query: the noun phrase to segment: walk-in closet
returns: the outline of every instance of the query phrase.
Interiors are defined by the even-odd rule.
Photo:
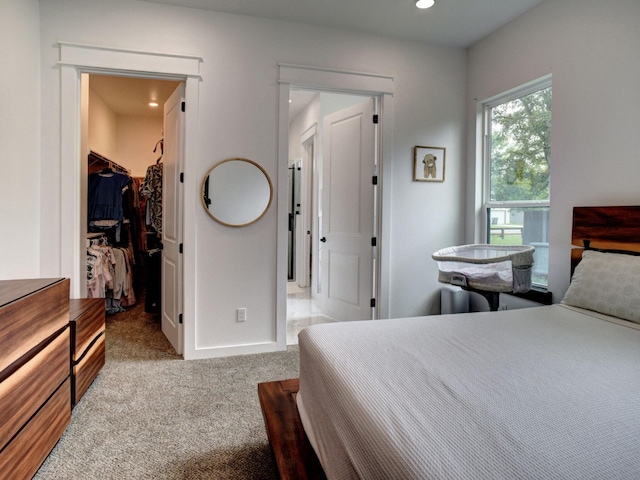
[[[162,183],[164,146],[163,123],[163,104],[180,83],[174,81],[89,74],[84,74],[82,81],[82,137],[81,141],[83,172],[86,170],[82,210],[86,219],[87,271],[86,296],[104,298],[107,314],[117,315],[143,303],[146,314],[160,314],[161,286]]]

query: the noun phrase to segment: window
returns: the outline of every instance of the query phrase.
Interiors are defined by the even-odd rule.
[[[548,273],[548,224],[550,205],[551,112],[552,98],[551,79],[543,80],[495,98],[484,104],[484,136],[485,140],[484,159],[484,196],[487,243],[501,245],[533,245],[536,249],[534,256],[535,262],[532,275],[532,282],[535,286],[546,289]]]

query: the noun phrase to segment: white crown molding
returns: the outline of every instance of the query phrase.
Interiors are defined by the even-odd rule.
[[[394,76],[383,74],[344,70],[322,67],[280,63],[278,83],[321,90],[343,91],[393,95],[395,91],[394,84]]]
[[[87,69],[109,69],[113,70],[153,72],[165,75],[174,75],[182,77],[200,77],[200,65],[203,61],[201,57],[190,55],[151,52],[138,50],[117,48],[112,47],[81,44],[62,41],[58,43],[60,47],[60,58],[58,65],[80,67]]]

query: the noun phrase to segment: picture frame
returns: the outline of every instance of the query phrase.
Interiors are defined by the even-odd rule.
[[[445,178],[446,156],[446,149],[443,147],[419,146],[414,146],[414,181],[431,182],[444,182]]]

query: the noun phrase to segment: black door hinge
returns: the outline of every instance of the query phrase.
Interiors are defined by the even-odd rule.
[[[184,183],[184,174],[182,171],[180,174],[180,183]]]
[[[182,254],[183,252],[183,243],[180,243],[179,246],[179,253]]]
[[[376,304],[376,302],[375,298],[372,298],[370,301],[370,306],[371,308],[375,308]]]
[[[378,176],[376,175],[375,174],[372,178],[372,183],[373,185],[377,185],[378,183]]]
[[[181,314],[183,313],[179,314],[179,324],[182,324],[183,322],[183,314]]]
[[[378,124],[379,122],[379,116],[378,114],[374,114],[373,117],[373,122],[374,124]]]
[[[186,102],[183,101],[181,104],[181,111],[184,112],[185,112],[186,106]]]
[[[377,237],[372,237],[371,241],[371,245],[372,247],[376,247],[377,245]]]

